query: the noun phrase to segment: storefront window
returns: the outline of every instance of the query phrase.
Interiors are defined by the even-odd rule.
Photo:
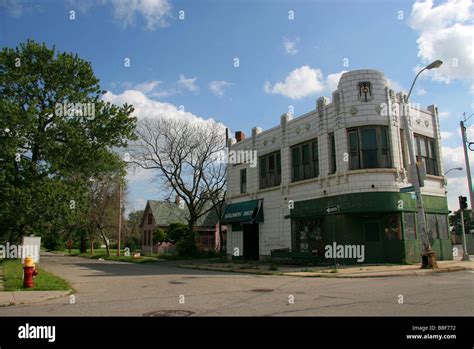
[[[446,215],[439,215],[438,213],[437,217],[438,233],[439,238],[442,239],[447,239],[449,238],[448,231],[447,219]]]
[[[415,219],[415,214],[413,213],[405,213],[403,214],[404,220],[404,226],[405,240],[416,240],[417,238],[416,234]]]
[[[311,253],[315,255],[324,255],[324,244],[322,234],[322,229],[321,227],[322,223],[322,219],[311,219],[309,220],[293,220],[292,223],[292,250],[296,252],[307,252]]]
[[[429,236],[431,242],[432,241],[438,238],[438,234],[437,221],[436,214],[426,214],[426,220],[428,236]]]
[[[398,214],[393,214],[389,215],[385,215],[383,218],[383,225],[385,240],[402,240],[401,228],[400,219],[400,215]]]

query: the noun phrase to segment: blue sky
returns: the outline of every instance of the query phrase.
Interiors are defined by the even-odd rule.
[[[340,73],[344,71],[365,68],[373,68],[383,70],[396,89],[408,90],[417,68],[435,59],[443,59],[446,64],[434,75],[426,74],[418,82],[411,101],[422,105],[438,104],[441,114],[445,168],[460,166],[465,167],[460,152],[459,121],[463,112],[473,114],[473,6],[469,0],[424,2],[376,0],[322,0],[318,1],[248,0],[212,1],[139,0],[130,2],[114,0],[18,1],[0,0],[0,45],[12,47],[29,38],[55,46],[58,50],[78,53],[83,58],[90,61],[104,89],[110,91],[110,100],[148,106],[139,109],[140,114],[152,107],[158,110],[166,105],[183,106],[186,111],[203,118],[211,117],[222,122],[232,130],[243,130],[248,136],[253,125],[266,129],[275,125],[292,104],[297,116],[314,109],[316,98],[323,95],[330,96]],[[149,182],[150,173],[130,174],[129,208],[139,208],[145,200],[161,196],[159,189]],[[452,210],[457,208],[457,195],[468,193],[464,172],[450,172],[449,201]],[[130,58],[130,67],[123,66],[126,58]],[[234,58],[239,58],[239,67],[234,66]],[[75,20],[70,19],[71,11],[75,11]],[[184,20],[180,20],[180,11],[184,11]]]

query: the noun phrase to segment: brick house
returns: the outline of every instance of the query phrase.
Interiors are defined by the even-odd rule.
[[[153,232],[159,228],[166,230],[171,223],[178,223],[187,224],[187,208],[181,204],[178,196],[174,202],[166,201],[148,200],[145,208],[139,228],[142,234],[142,251],[146,253],[175,253],[176,244],[166,243],[159,244],[153,241]],[[219,233],[217,214],[212,210],[197,221],[197,232],[196,243],[201,250],[210,251],[210,250],[219,251],[221,244]],[[225,240],[226,226],[222,226],[223,235]]]

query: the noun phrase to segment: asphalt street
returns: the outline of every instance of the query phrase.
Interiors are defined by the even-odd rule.
[[[75,291],[73,295],[29,305],[18,305],[0,308],[0,316],[96,316],[100,315],[121,316],[141,316],[145,314],[175,314],[199,316],[350,316],[423,316],[474,315],[474,272],[466,271],[443,273],[426,276],[411,276],[355,279],[317,278],[305,278],[281,276],[265,276],[180,269],[174,263],[168,262],[149,264],[133,264],[48,254],[41,257],[41,267],[69,281]]]

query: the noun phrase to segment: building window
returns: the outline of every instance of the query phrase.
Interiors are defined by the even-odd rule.
[[[329,170],[329,174],[331,174],[335,173],[337,169],[336,162],[336,152],[335,141],[335,137],[334,133],[329,133],[328,135],[329,147],[330,163]]]
[[[424,163],[427,174],[432,175],[439,176],[435,144],[435,140],[430,138],[418,135],[415,135],[415,146],[416,160]]]
[[[402,240],[401,227],[400,218],[400,214],[388,214],[390,215],[385,215],[383,218],[383,225],[385,240]]]
[[[349,146],[349,166],[350,170],[373,168],[391,168],[390,155],[390,150],[388,138],[388,131],[387,127],[362,127],[360,128],[352,129],[348,130]]]
[[[416,240],[417,238],[415,220],[415,214],[413,213],[405,213],[403,214],[404,224],[404,230],[405,240]]]
[[[438,235],[438,231],[436,214],[426,214],[426,223],[427,227],[426,227],[430,241],[431,242],[439,238]]]
[[[147,223],[149,224],[153,224],[153,217],[151,213],[149,213],[147,217]]]
[[[241,171],[240,169],[240,193],[243,194],[247,192],[247,171],[246,169],[242,169]]]
[[[317,177],[319,176],[319,166],[318,143],[317,139],[302,143],[295,146],[291,148],[292,160],[292,182]]]
[[[276,186],[280,185],[281,181],[281,156],[279,151],[274,153],[266,155],[260,158],[260,189]]]
[[[309,219],[307,220],[292,220],[292,251],[299,252],[304,252],[311,253],[314,255],[324,255],[324,247],[322,227],[322,219]]]
[[[439,238],[444,240],[449,239],[448,228],[447,220],[447,216],[445,215],[438,214],[437,217],[438,234]]]
[[[400,131],[400,144],[402,156],[402,160],[403,168],[407,169],[408,168],[407,165],[408,162],[407,157],[406,144],[404,131],[401,128]]]

